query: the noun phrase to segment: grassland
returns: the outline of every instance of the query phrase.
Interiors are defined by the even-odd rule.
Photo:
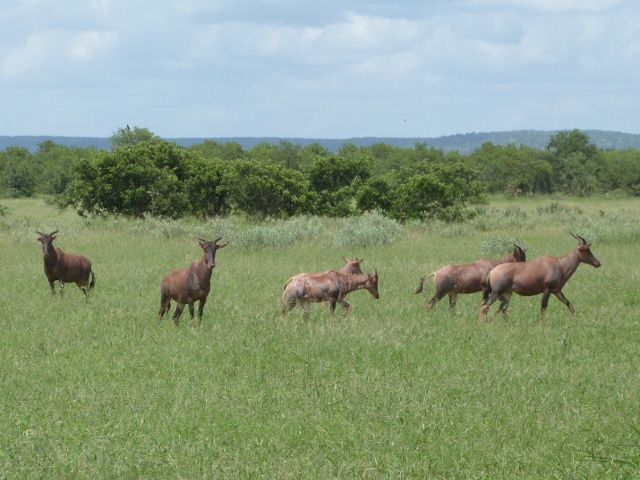
[[[0,217],[0,270],[4,284],[0,306],[0,478],[439,478],[446,479],[639,478],[640,472],[640,397],[639,330],[640,200],[626,198],[544,199],[493,200],[465,225],[413,224],[401,227],[374,215],[355,221],[311,218],[257,225],[235,218],[206,222],[78,218],[72,211],[60,212],[39,200],[0,200],[6,213]],[[575,246],[570,230],[586,237],[603,268],[581,266],[564,290],[577,312],[575,319],[555,297],[550,300],[545,324],[538,328],[539,298],[513,297],[508,324],[498,318],[477,326],[478,295],[459,297],[457,313],[450,313],[445,299],[427,315],[424,306],[434,288],[427,283],[422,297],[411,296],[419,277],[443,265],[503,254],[514,240],[523,240],[530,258],[547,253],[561,256]],[[364,256],[363,270],[380,272],[380,300],[360,291],[348,296],[353,312],[344,319],[317,305],[306,322],[298,310],[280,319],[279,300],[284,281],[295,272],[341,267],[341,257]],[[184,266],[201,255],[193,236],[218,234],[232,242],[219,253],[202,326],[191,327],[186,312],[178,329],[167,318],[158,325],[159,282],[166,271]],[[66,251],[83,253],[92,260],[98,284],[87,304],[76,286],[68,285],[65,298],[50,296],[34,229],[61,230],[56,245]]]

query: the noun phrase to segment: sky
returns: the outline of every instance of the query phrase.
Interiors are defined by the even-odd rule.
[[[463,133],[520,130],[600,129],[640,134],[640,3],[636,0],[248,0],[2,0],[0,19],[0,135],[45,135],[107,137],[127,125],[146,128],[162,138],[280,137],[288,138],[433,137]]]

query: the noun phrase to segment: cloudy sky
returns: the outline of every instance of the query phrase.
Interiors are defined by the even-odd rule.
[[[633,0],[230,0],[3,0],[0,16],[0,135],[50,135],[107,137],[125,124],[147,128],[161,137],[220,137],[261,136],[327,138],[374,137],[432,137],[460,133],[514,130],[601,129],[640,134],[640,2]]]

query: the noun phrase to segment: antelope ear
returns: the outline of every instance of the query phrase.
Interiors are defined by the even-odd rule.
[[[228,245],[229,241],[225,241],[227,242],[224,242],[220,244],[216,244],[216,245],[218,249],[223,248]]]

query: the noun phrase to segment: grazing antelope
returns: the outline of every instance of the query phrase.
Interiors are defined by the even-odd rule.
[[[192,262],[187,268],[174,270],[167,273],[161,283],[161,294],[160,309],[158,315],[158,322],[160,322],[165,313],[169,312],[171,299],[176,301],[177,305],[173,317],[173,321],[177,327],[185,304],[188,304],[192,324],[194,320],[194,302],[199,300],[198,313],[198,323],[202,322],[203,309],[210,290],[210,280],[212,271],[215,266],[215,256],[217,250],[225,247],[230,242],[218,243],[220,237],[211,242],[196,236],[199,245],[204,253],[202,260]]]
[[[530,262],[505,264],[496,267],[488,273],[484,296],[487,299],[483,301],[478,319],[479,323],[486,316],[489,308],[497,298],[501,298],[500,306],[498,311],[507,319],[507,310],[512,292],[514,292],[522,296],[530,296],[542,294],[540,318],[538,324],[542,324],[550,295],[553,294],[570,309],[571,315],[575,315],[574,307],[562,292],[562,289],[581,263],[586,263],[598,269],[601,265],[590,250],[590,246],[585,239],[572,233],[573,237],[579,241],[578,245],[572,249],[569,253],[562,257],[544,256]]]
[[[36,230],[36,233],[40,235],[37,241],[41,242],[44,262],[44,270],[50,286],[52,295],[55,295],[55,289],[54,284],[56,280],[59,282],[60,291],[60,295],[64,297],[64,292],[65,282],[74,282],[82,291],[86,298],[88,298],[88,291],[94,288],[95,284],[95,276],[92,270],[91,263],[88,258],[78,254],[65,253],[59,248],[54,247],[53,243],[59,230],[46,234]]]
[[[495,260],[483,258],[469,264],[453,265],[445,266],[434,272],[421,278],[419,285],[412,295],[416,295],[422,292],[424,281],[432,276],[434,277],[435,291],[433,296],[426,305],[428,311],[440,300],[447,294],[449,297],[449,305],[452,311],[455,310],[458,293],[467,294],[479,292],[483,289],[483,284],[490,270],[497,266],[505,263],[520,262],[526,262],[526,255],[523,246],[514,244],[515,248],[512,253],[502,258]]]
[[[316,274],[311,274],[299,281],[289,282],[285,285],[282,300],[282,315],[284,316],[298,303],[303,309],[305,318],[309,316],[310,302],[329,302],[331,316],[335,311],[336,303],[340,303],[345,311],[345,316],[350,310],[350,305],[344,300],[347,294],[356,290],[366,289],[375,299],[379,299],[378,286],[378,275],[376,269],[373,275],[365,274],[351,274],[339,272],[334,270]]]

